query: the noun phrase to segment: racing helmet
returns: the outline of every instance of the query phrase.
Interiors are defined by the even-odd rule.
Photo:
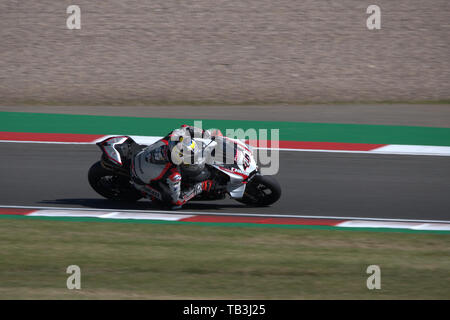
[[[172,162],[176,165],[185,166],[198,166],[204,164],[204,160],[202,156],[202,150],[201,146],[188,136],[181,136],[171,149],[171,158]]]

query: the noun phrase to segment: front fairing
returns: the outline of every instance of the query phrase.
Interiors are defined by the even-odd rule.
[[[214,147],[215,151],[214,163],[212,166],[229,176],[229,181],[227,185],[227,192],[234,198],[242,198],[245,191],[246,184],[248,180],[258,169],[251,147],[239,140],[223,137],[216,139]],[[227,148],[229,148],[232,152],[226,152]]]

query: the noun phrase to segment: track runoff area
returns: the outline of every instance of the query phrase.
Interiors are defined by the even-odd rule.
[[[267,135],[246,141],[256,149],[270,149],[274,151],[361,153],[450,157],[450,129],[446,128],[330,124],[291,122],[241,121],[206,120],[199,123],[204,128],[219,128],[225,133],[227,128],[234,126],[247,130],[254,127],[256,132],[269,131],[273,137],[276,131],[277,141],[270,140]],[[142,223],[167,223],[236,226],[355,230],[450,233],[450,220],[406,219],[387,219],[360,217],[328,216],[314,216],[290,214],[260,214],[193,211],[133,210],[123,210],[1,205],[0,203],[0,218],[65,220],[80,221],[108,221]],[[140,144],[150,144],[158,140],[171,128],[178,128],[181,124],[200,125],[192,119],[166,119],[67,115],[2,112],[0,116],[3,130],[0,134],[0,142],[11,143],[94,144],[110,136],[119,135],[129,135]]]

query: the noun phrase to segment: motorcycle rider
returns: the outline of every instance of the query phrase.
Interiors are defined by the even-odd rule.
[[[205,160],[202,157],[202,147],[191,138],[212,138],[212,132],[191,126],[182,125],[180,129],[175,129],[162,139],[147,147],[137,154],[132,161],[131,170],[132,180],[135,187],[151,199],[158,198],[164,202],[169,203],[172,209],[176,209],[180,208],[191,199],[204,191],[209,191],[213,190],[215,185],[213,180],[204,180],[190,187],[181,188],[182,177],[180,173],[180,166],[192,173],[197,174],[203,169]]]

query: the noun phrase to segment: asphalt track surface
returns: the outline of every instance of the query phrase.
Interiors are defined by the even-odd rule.
[[[375,154],[300,152],[280,152],[280,170],[276,176],[282,187],[282,197],[277,203],[269,207],[259,208],[249,208],[231,199],[209,202],[190,202],[179,212],[186,211],[229,213],[290,214],[320,216],[368,217],[373,218],[450,220],[450,161],[447,157],[383,155]],[[91,164],[99,159],[100,152],[95,145],[30,144],[26,143],[0,143],[0,205],[93,208],[148,210],[155,209],[149,201],[142,200],[134,204],[124,204],[104,199],[93,191],[88,184],[87,172]]]

